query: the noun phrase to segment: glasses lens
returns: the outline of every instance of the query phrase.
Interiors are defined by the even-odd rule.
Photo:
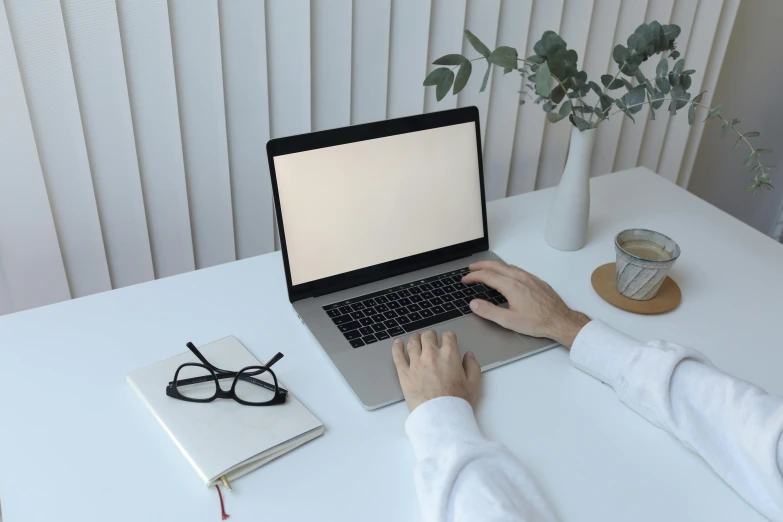
[[[251,367],[243,370],[238,377],[235,388],[235,394],[238,399],[251,403],[264,403],[273,399],[275,395],[275,381],[270,372],[264,370],[260,367]]]
[[[216,392],[216,385],[214,375],[206,368],[201,366],[189,365],[182,367],[178,374],[176,384],[178,392],[184,397],[194,399],[208,399],[213,397]]]

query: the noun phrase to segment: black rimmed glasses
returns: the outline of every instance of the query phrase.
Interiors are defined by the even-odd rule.
[[[210,363],[190,341],[186,345],[202,363],[185,363],[178,368],[172,381],[166,386],[166,395],[176,399],[191,402],[207,403],[219,398],[232,399],[241,404],[251,406],[269,406],[285,403],[288,391],[280,387],[271,366],[282,358],[283,354],[279,352],[264,365],[248,366],[237,372],[220,369]],[[222,389],[219,383],[221,379],[233,379],[230,390],[226,391]],[[265,376],[268,380],[262,380],[260,376]]]

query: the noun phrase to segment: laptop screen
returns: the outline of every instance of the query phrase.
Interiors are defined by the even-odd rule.
[[[296,285],[482,238],[484,234],[475,124],[469,122],[273,157],[292,282]]]

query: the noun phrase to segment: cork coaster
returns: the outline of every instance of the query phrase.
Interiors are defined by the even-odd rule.
[[[615,263],[613,262],[598,267],[591,276],[592,285],[597,294],[606,301],[616,307],[629,312],[640,314],[659,314],[668,312],[676,308],[681,300],[681,290],[675,281],[667,276],[662,284],[658,293],[654,298],[644,301],[634,300],[621,295],[616,287],[616,280]]]

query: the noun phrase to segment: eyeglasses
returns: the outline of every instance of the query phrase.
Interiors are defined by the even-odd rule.
[[[279,352],[264,365],[246,367],[237,372],[220,369],[210,363],[190,341],[186,345],[202,363],[185,363],[178,368],[172,381],[166,386],[166,395],[176,399],[190,402],[207,403],[219,398],[232,399],[241,404],[251,406],[269,406],[285,403],[288,391],[280,387],[271,366],[282,358],[283,354]],[[220,379],[233,379],[230,390],[224,391],[219,384]],[[271,382],[255,378],[267,373],[271,378]]]

